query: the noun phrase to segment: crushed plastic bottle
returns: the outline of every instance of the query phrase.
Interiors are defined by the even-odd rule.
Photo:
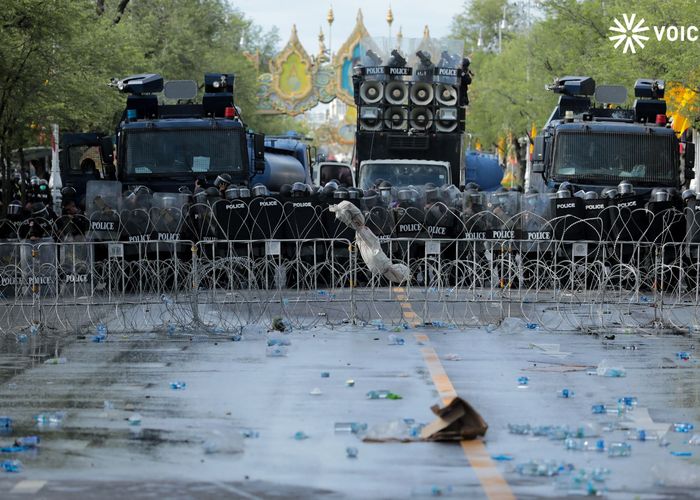
[[[399,395],[394,393],[388,390],[373,390],[366,393],[367,399],[385,399],[396,400],[403,398]]]
[[[30,333],[32,336],[36,336],[39,333],[40,329],[39,325],[35,324],[32,324],[30,327]]]
[[[127,420],[129,425],[132,426],[140,426],[142,421],[142,416],[138,413],[133,413]]]
[[[103,405],[103,410],[106,412],[114,410],[114,405],[112,401],[108,400],[104,400]]]
[[[334,431],[337,433],[349,433],[358,434],[366,431],[368,427],[366,423],[352,422],[336,422],[334,425]]]
[[[347,379],[345,383],[347,387],[354,387],[355,383],[356,382],[352,379]]]
[[[688,440],[688,444],[692,446],[696,446],[700,445],[700,434],[693,434],[691,438]]]
[[[519,376],[517,380],[519,388],[520,387],[524,387],[528,385],[529,383],[529,378],[525,376]]]
[[[607,377],[617,378],[626,376],[626,370],[622,367],[618,367],[612,366],[608,364],[607,360],[602,360],[597,367],[595,372],[588,372],[591,374]]]
[[[354,459],[358,457],[358,453],[359,453],[358,449],[355,447],[347,447],[346,450],[346,454],[347,458]]]
[[[621,415],[625,413],[626,407],[622,404],[619,403],[616,405],[596,404],[592,405],[591,410],[593,414],[608,414]]]
[[[459,355],[454,353],[450,353],[443,356],[444,361],[445,360],[452,361],[458,361],[462,360],[462,357]]]
[[[526,325],[525,325],[527,329],[534,330],[539,329],[539,325],[536,323],[526,323]]]
[[[389,345],[403,345],[405,344],[405,340],[404,338],[394,334],[390,334],[388,337],[388,341]]]
[[[305,433],[302,431],[297,431],[293,436],[294,439],[298,441],[308,439],[310,436]]]
[[[12,473],[16,473],[21,472],[23,465],[21,461],[15,459],[13,460],[4,460],[0,462],[0,467],[6,472]]]
[[[267,347],[266,352],[266,356],[269,357],[283,357],[287,356],[288,351],[286,347],[282,346],[278,346],[277,345],[273,346]]]
[[[321,389],[317,387],[316,387],[312,389],[309,394],[311,395],[318,396],[323,394]]]
[[[645,429],[634,429],[636,430],[631,430],[627,432],[627,440],[646,441],[655,440],[659,439],[659,435],[654,432],[649,432]]]
[[[55,358],[50,358],[44,361],[44,364],[51,365],[67,364],[67,358],[63,357],[53,357]]]
[[[624,397],[618,398],[617,402],[619,403],[617,404],[622,404],[628,409],[632,409],[638,405],[638,398],[633,396],[626,396]]]
[[[497,455],[491,455],[492,460],[501,462],[504,461],[511,461],[515,458],[511,455],[503,454],[499,454]]]
[[[626,457],[631,455],[631,451],[632,447],[629,443],[621,442],[613,442],[609,444],[608,451],[608,457]]]
[[[17,338],[18,343],[27,343],[28,339],[28,336],[25,334],[20,334]]]
[[[558,392],[558,396],[561,398],[568,399],[574,397],[574,391],[567,388],[565,388]]]
[[[330,377],[330,373],[325,371],[323,372],[321,372],[321,378],[328,378]]]
[[[370,324],[374,326],[379,330],[383,331],[386,330],[386,327],[383,321],[379,319],[375,319],[370,321]]]
[[[96,327],[96,334],[91,337],[91,341],[97,343],[99,343],[105,341],[107,336],[107,327],[103,323],[99,323]]]
[[[173,336],[176,332],[176,328],[174,324],[169,323],[166,328],[167,335],[169,336]]]
[[[267,345],[270,346],[289,346],[291,345],[291,341],[287,338],[271,338],[267,340]]]
[[[34,448],[38,446],[40,442],[40,436],[32,435],[34,436],[28,436],[20,437],[16,438],[14,444],[19,447],[30,448]]]
[[[252,429],[244,429],[240,431],[241,435],[245,438],[259,438],[259,432]]]
[[[34,419],[38,426],[57,426],[61,425],[66,416],[65,412],[58,411],[58,412],[43,413],[41,414],[35,415]]]
[[[690,353],[683,351],[676,353],[676,358],[681,360],[683,361],[689,361],[691,356]]]
[[[508,429],[511,434],[524,435],[531,433],[531,426],[528,424],[508,424]]]
[[[673,428],[674,432],[681,433],[688,433],[694,429],[694,425],[691,423],[686,423],[688,422],[684,423],[675,423],[673,424]]]
[[[530,460],[528,462],[516,465],[516,470],[520,475],[527,476],[546,476],[550,477],[558,474],[563,466],[554,461]]]
[[[604,452],[606,449],[605,441],[601,439],[595,440],[591,440],[580,438],[567,438],[564,442],[566,450],[591,451]]]
[[[0,416],[0,429],[11,429],[13,424],[13,421],[11,417],[7,416]]]
[[[183,381],[174,381],[170,383],[170,385],[171,389],[176,390],[181,390],[186,388],[187,384]]]
[[[693,452],[689,451],[671,451],[670,454],[677,457],[691,457],[693,456]]]

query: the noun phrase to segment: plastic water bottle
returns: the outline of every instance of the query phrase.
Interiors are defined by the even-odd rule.
[[[322,372],[321,373],[321,378],[328,378],[330,377],[330,373],[326,371]]]
[[[629,443],[621,442],[614,442],[609,444],[608,451],[608,455],[611,457],[625,457],[631,455],[631,446]]]
[[[302,431],[298,431],[294,434],[293,438],[298,441],[308,439],[309,437],[307,434]]]
[[[65,412],[53,412],[51,413],[45,413],[37,415],[34,418],[36,423],[41,426],[43,425],[56,426],[61,424],[66,416]]]
[[[16,460],[4,460],[0,463],[0,467],[6,472],[16,473],[21,471],[22,467],[22,461]]]
[[[176,328],[174,324],[168,324],[166,329],[167,333],[168,336],[172,336],[175,334],[176,330]]]
[[[534,330],[539,329],[539,325],[536,323],[526,323],[526,327],[527,329]]]
[[[519,376],[517,380],[519,386],[527,386],[529,382],[529,378],[525,376]]]
[[[601,439],[597,440],[591,440],[571,438],[567,438],[565,441],[565,447],[567,450],[590,451],[595,451],[602,452],[606,450],[605,441]]]
[[[638,404],[638,398],[633,396],[626,396],[618,399],[618,404],[623,404],[625,407],[630,408],[636,407]]]
[[[593,414],[614,414],[619,415],[624,413],[625,409],[624,405],[620,404],[615,406],[611,405],[600,404],[592,405],[591,410]]]
[[[186,383],[183,381],[174,381],[170,383],[170,385],[171,389],[176,390],[181,390],[186,388]]]
[[[520,475],[529,476],[553,476],[559,472],[560,466],[554,461],[546,461],[532,460],[523,464],[519,464],[516,466],[516,470]]]
[[[688,361],[690,358],[690,353],[683,351],[676,353],[676,358],[681,359],[679,360]]]
[[[0,429],[11,429],[12,427],[13,421],[11,417],[7,416],[0,416]]]
[[[528,424],[508,424],[508,428],[510,433],[512,434],[525,435],[530,433],[531,431],[531,426]]]
[[[20,343],[27,343],[28,339],[28,336],[25,334],[21,334],[17,337],[17,341]]]
[[[696,446],[700,445],[700,434],[693,434],[693,436],[688,440],[688,444],[692,446]]]
[[[19,446],[27,448],[33,448],[37,446],[40,442],[40,436],[26,436],[24,437],[19,437],[15,439],[15,446]]]
[[[367,430],[367,423],[349,422],[336,422],[334,425],[334,431],[337,433],[342,433],[344,432],[356,434],[363,432]]]
[[[390,334],[388,337],[389,345],[403,345],[405,344],[405,340],[404,338],[394,334]]]
[[[282,346],[271,346],[266,348],[266,355],[269,357],[283,357],[287,355],[287,348]]]
[[[252,429],[245,429],[240,431],[241,435],[245,438],[259,438],[259,432]]]
[[[388,399],[395,400],[403,398],[399,395],[387,390],[374,390],[367,392],[366,397],[373,400],[378,399]]]
[[[671,455],[678,457],[691,457],[693,456],[693,452],[689,451],[670,451]]]
[[[355,447],[347,447],[346,450],[346,454],[347,458],[355,459],[358,455],[358,449]]]
[[[574,396],[574,391],[567,388],[563,388],[558,394],[559,397],[564,398],[566,399],[571,398]]]
[[[142,421],[142,416],[138,413],[133,413],[127,420],[129,425],[132,426],[140,426]]]
[[[674,432],[681,433],[687,433],[693,430],[695,426],[691,423],[675,423],[674,422],[673,427]]]
[[[291,341],[289,339],[285,338],[271,338],[267,340],[267,345],[270,346],[289,346],[291,345]]]

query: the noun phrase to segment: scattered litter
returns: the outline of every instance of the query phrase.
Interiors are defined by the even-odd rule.
[[[693,446],[697,446],[700,445],[700,434],[693,434],[693,436],[688,440],[688,444]]]
[[[592,405],[591,410],[593,414],[611,414],[620,415],[625,412],[625,408],[623,404],[612,405],[600,404]]]
[[[608,451],[608,457],[626,457],[631,455],[631,451],[632,447],[629,443],[621,442],[614,442],[609,444]]]
[[[241,436],[245,438],[259,438],[259,432],[252,429],[244,429],[240,431]]]
[[[598,365],[595,371],[589,372],[589,375],[595,375],[600,376],[617,378],[618,377],[626,377],[626,370],[621,367],[610,366],[607,360],[602,360]]]
[[[241,333],[237,333],[230,336],[230,340],[234,342],[242,341],[243,336],[242,335]]]
[[[309,394],[312,395],[316,396],[318,395],[322,395],[322,392],[320,388],[316,387],[312,389]]]
[[[531,426],[528,424],[512,424],[508,423],[508,429],[511,434],[523,435],[530,434],[531,430]]]
[[[347,458],[349,458],[354,459],[358,457],[358,453],[359,453],[358,449],[355,447],[347,447],[346,450],[346,454]]]
[[[526,323],[526,328],[532,330],[539,329],[539,325],[536,323]]]
[[[385,399],[396,400],[403,398],[399,395],[394,393],[388,390],[373,390],[366,393],[367,399]]]
[[[646,441],[655,440],[659,439],[659,435],[654,432],[649,432],[645,429],[636,429],[627,432],[627,439],[631,440],[642,441]]]
[[[463,358],[459,355],[454,353],[450,353],[443,356],[443,359],[450,361],[461,361],[462,359]]]
[[[334,431],[337,433],[342,433],[346,432],[349,433],[358,434],[362,433],[366,431],[368,427],[366,423],[350,422],[336,422],[334,425]]]
[[[355,383],[356,382],[352,379],[347,379],[345,383],[347,387],[354,387]]]
[[[138,413],[133,413],[127,420],[129,425],[134,426],[140,426],[142,421],[142,416]]]
[[[60,412],[55,412],[39,414],[34,417],[36,423],[40,426],[59,426],[63,421],[67,413],[58,411]]]
[[[170,383],[170,385],[171,389],[176,390],[181,390],[186,388],[187,384],[183,381],[174,381]]]
[[[28,340],[28,336],[25,334],[21,334],[17,337],[17,341],[20,343],[26,343]]]
[[[528,386],[529,380],[529,378],[525,376],[521,376],[517,378],[518,386],[518,387],[522,388]]]
[[[267,340],[267,345],[270,346],[289,346],[291,345],[291,341],[287,338],[271,338]]]
[[[676,353],[676,358],[681,360],[686,361],[690,360],[691,355],[690,354],[690,353],[683,351]]]
[[[681,433],[687,433],[693,430],[695,426],[691,423],[675,423],[674,422],[673,427],[674,432]]]
[[[91,341],[96,343],[100,343],[106,340],[107,334],[107,326],[101,323],[97,325],[96,330],[96,335],[95,335],[91,337]]]
[[[552,440],[564,440],[570,438],[590,438],[599,436],[601,433],[600,425],[594,422],[586,422],[577,426],[569,427],[571,426],[551,425],[532,426],[529,424],[508,424],[508,429],[511,434],[540,436],[547,437]]]
[[[266,348],[266,356],[269,357],[282,357],[287,356],[288,351],[286,347],[280,346],[271,346]]]
[[[606,451],[606,446],[605,441],[601,439],[595,440],[591,440],[580,438],[567,438],[564,442],[565,449],[569,450],[586,451],[593,451],[602,452]]]
[[[512,455],[500,454],[498,455],[492,455],[490,459],[501,462],[502,461],[511,461],[515,459]]]
[[[378,328],[376,329],[378,330],[386,330],[386,327],[383,321],[379,319],[375,319],[370,321],[370,324]]]
[[[302,431],[298,431],[294,434],[293,438],[298,441],[308,439],[310,436],[305,433]]]
[[[549,477],[557,475],[561,472],[569,470],[573,470],[573,465],[569,464],[560,464],[555,461],[533,460],[528,461],[528,462],[516,465],[516,470],[520,475],[527,476],[547,476]]]
[[[437,419],[424,427],[421,432],[421,438],[428,440],[435,441],[458,440],[470,440],[482,436],[486,433],[488,426],[481,416],[470,404],[459,397],[455,397],[448,405],[442,408],[437,405],[432,406],[431,409],[437,417]]]
[[[693,452],[687,451],[671,451],[670,454],[677,457],[691,457],[693,456]]]
[[[398,336],[394,334],[390,334],[388,337],[389,345],[404,345],[406,340],[402,337]]]
[[[368,429],[362,437],[363,441],[374,442],[384,442],[393,441],[406,442],[419,440],[420,432],[424,426],[419,424],[417,425],[409,419],[396,419],[391,421],[375,425]]]
[[[66,364],[67,362],[67,358],[63,357],[53,357],[55,358],[50,358],[45,361],[44,360],[44,364],[51,365]]]
[[[11,417],[7,416],[0,416],[0,429],[11,429],[12,427],[13,421]]]
[[[328,378],[330,377],[330,373],[328,372],[321,372],[321,378]]]
[[[622,404],[627,408],[631,409],[637,406],[638,404],[638,398],[633,396],[626,396],[618,399],[618,404]]]
[[[3,460],[0,465],[5,472],[16,473],[21,471],[23,465],[21,461],[15,459],[13,460]]]
[[[558,397],[566,399],[573,398],[575,393],[574,392],[574,391],[567,388],[565,388],[558,392]]]

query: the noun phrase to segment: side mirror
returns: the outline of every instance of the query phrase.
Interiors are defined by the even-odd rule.
[[[686,180],[692,179],[694,178],[695,156],[695,144],[687,141],[684,145],[684,152],[682,157],[683,161],[684,171],[684,176]]]
[[[535,137],[533,154],[532,161],[532,173],[543,173],[544,171],[545,148],[546,146],[544,134],[539,136]]]
[[[253,137],[254,167],[255,173],[259,174],[263,173],[265,169],[264,152],[264,146],[265,134],[255,133]]]
[[[111,169],[113,165],[114,161],[114,155],[112,139],[109,137],[101,137],[99,140],[99,146],[101,158],[106,170],[107,169]]]

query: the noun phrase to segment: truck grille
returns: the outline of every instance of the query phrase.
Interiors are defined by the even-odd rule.
[[[429,137],[426,135],[418,136],[396,135],[390,135],[388,138],[388,145],[389,149],[398,150],[427,150],[429,146]]]

